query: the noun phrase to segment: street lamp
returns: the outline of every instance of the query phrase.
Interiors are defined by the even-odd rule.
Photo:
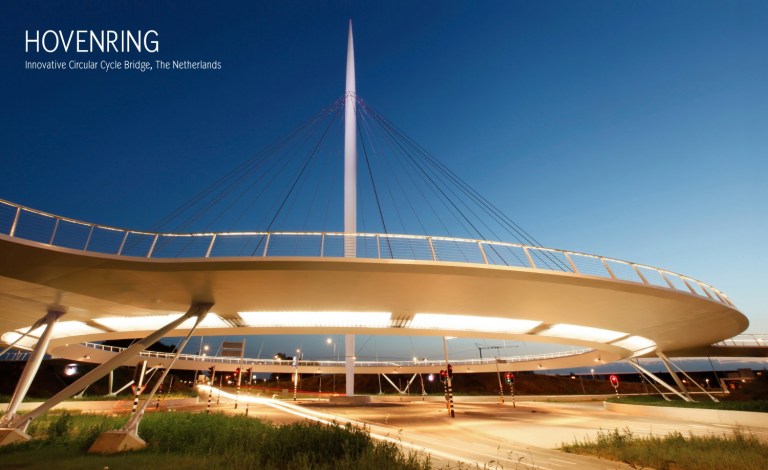
[[[298,347],[296,350],[296,355],[293,360],[294,374],[294,383],[293,400],[296,401],[297,399],[297,394],[299,378],[298,366],[300,365],[298,363],[300,359],[301,361],[302,353]]]
[[[198,355],[199,356],[205,357],[207,355],[206,353],[209,349],[208,345],[203,345],[204,336],[203,338],[201,335],[200,340],[200,344],[199,348]],[[198,369],[196,368],[194,373],[193,382],[195,384],[197,383],[198,377]]]
[[[334,356],[336,361],[338,361],[338,356],[336,350],[336,344],[333,340],[333,339],[329,337],[329,338],[326,339],[326,344],[328,345],[332,345],[333,347]],[[335,393],[335,373],[333,373],[333,392],[331,393]]]

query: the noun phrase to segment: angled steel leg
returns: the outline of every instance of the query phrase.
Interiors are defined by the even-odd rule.
[[[688,391],[672,367],[671,361],[661,352],[657,350],[657,355],[662,361],[672,377],[680,389],[685,395],[689,399],[686,401],[695,401],[691,397]]]
[[[0,421],[0,428],[8,427],[11,422],[18,417],[16,412],[19,406],[25,397],[44,357],[52,334],[54,326],[58,319],[65,312],[54,310],[50,310],[44,318],[35,324],[44,324],[45,328],[40,338],[34,348],[31,355],[26,364],[20,377],[6,413]]]
[[[719,402],[719,400],[702,387],[679,366],[667,358],[667,361],[673,366],[689,380],[694,385],[707,395],[711,400],[715,402]]]
[[[114,357],[101,364],[79,379],[56,394],[31,412],[10,422],[8,426],[24,432],[31,421],[45,413],[59,403],[95,382],[108,373],[126,362],[176,328],[189,318],[206,314],[213,304],[207,304],[197,303],[192,305],[186,313],[157,331],[138,341]]]
[[[148,397],[147,397],[142,405],[132,417],[130,421],[123,427],[123,431],[129,432],[137,435],[138,431],[138,427],[141,420],[148,405],[159,388],[164,381],[173,366],[192,335],[208,311],[198,315],[195,323],[183,341],[179,346],[176,353],[171,361],[164,370],[161,376],[156,382]]]
[[[649,371],[638,364],[630,361],[627,363],[642,373],[651,378],[662,386],[670,391],[685,401],[692,401],[692,400],[673,388],[661,379]]]

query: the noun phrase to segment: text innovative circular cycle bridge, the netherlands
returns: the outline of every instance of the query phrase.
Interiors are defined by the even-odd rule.
[[[46,309],[60,305],[67,313],[54,326],[47,351],[54,356],[83,360],[83,341],[142,337],[178,318],[193,304],[214,304],[194,334],[209,335],[356,333],[388,335],[479,337],[575,345],[573,353],[504,361],[502,369],[549,368],[586,366],[652,354],[680,355],[734,336],[746,329],[748,322],[723,292],[700,281],[662,269],[599,256],[512,243],[442,237],[383,234],[256,232],[175,234],[132,231],[72,220],[0,200],[0,337],[4,343],[31,349],[38,341],[44,326],[29,329]],[[190,318],[167,332],[167,336],[187,335],[194,322]],[[496,361],[457,368],[456,372],[495,370]],[[390,363],[357,369],[357,373],[393,373]],[[356,258],[344,257],[345,240],[356,239]],[[341,372],[344,366],[328,364],[323,372]],[[408,366],[417,370],[439,367],[439,363]],[[317,364],[306,363],[302,372],[317,372]]]

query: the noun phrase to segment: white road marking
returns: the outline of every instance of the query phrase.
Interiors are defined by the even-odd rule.
[[[560,462],[572,465],[576,465],[576,462],[572,462],[558,459],[552,458],[548,459],[552,461]]]

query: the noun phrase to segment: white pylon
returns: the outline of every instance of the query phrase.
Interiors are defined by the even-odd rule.
[[[348,37],[348,49],[346,73],[345,112],[344,181],[344,232],[350,234],[357,234],[356,219],[356,204],[357,140],[356,117],[356,91],[352,23],[350,19]],[[351,334],[346,334],[345,342],[346,395],[350,397],[354,395],[355,336]],[[356,235],[345,237],[344,246],[344,257],[356,258]]]

